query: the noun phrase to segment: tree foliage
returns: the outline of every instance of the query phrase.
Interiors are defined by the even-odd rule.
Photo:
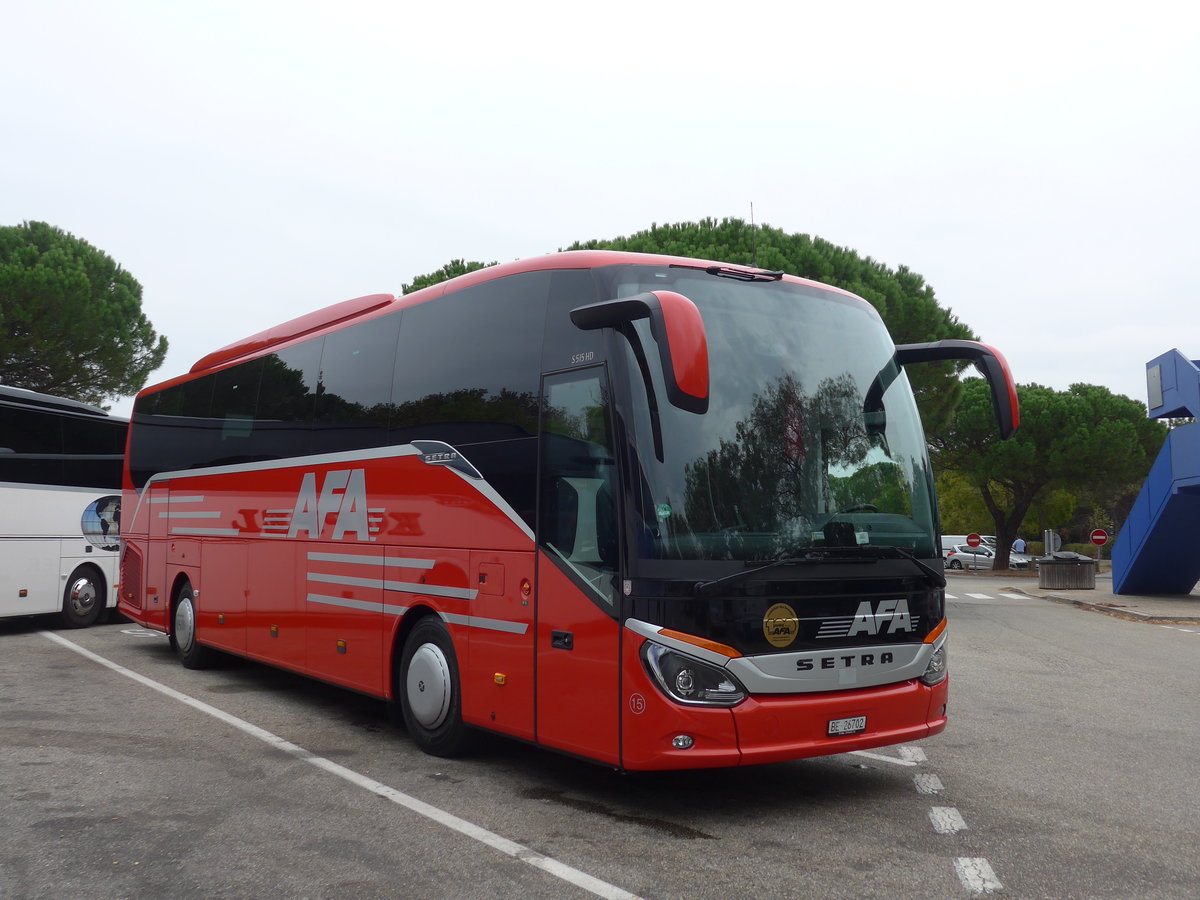
[[[1096,385],[1077,384],[1062,392],[1031,383],[1018,387],[1022,426],[1008,442],[999,440],[988,388],[984,380],[974,378],[963,381],[963,398],[948,429],[932,438],[936,468],[952,471],[976,489],[993,521],[997,542],[996,568],[1007,568],[1010,544],[1034,504],[1052,501],[1053,491],[1088,492],[1097,495],[1117,495],[1145,477],[1166,436],[1166,427],[1148,418],[1142,404]]]
[[[576,242],[565,250],[606,249],[689,257],[783,271],[845,289],[866,299],[878,310],[896,343],[917,343],[948,338],[974,339],[972,332],[947,309],[940,306],[930,285],[904,265],[895,270],[857,252],[805,234],[789,234],[778,228],[751,225],[737,218],[706,219],[696,222],[656,225],[633,235]],[[958,400],[960,388],[956,373],[963,365],[951,363],[927,363],[907,370],[928,431],[938,430],[947,423]],[[406,293],[485,266],[481,263],[454,260],[436,272],[415,278],[411,285],[403,285]]]
[[[698,222],[656,225],[627,237],[579,242],[564,249],[607,249],[681,256],[778,270],[845,289],[869,301],[880,314],[897,344],[933,341],[943,339],[976,339],[971,330],[947,309],[940,306],[930,285],[903,265],[894,270],[851,249],[835,245],[823,239],[767,226],[753,226],[735,217],[718,221],[709,217]],[[926,363],[906,370],[928,431],[940,430],[949,420],[961,394],[956,373],[964,365],[951,363]]]
[[[142,286],[108,255],[80,239],[45,223],[28,221],[19,226],[0,227],[0,382],[92,403],[134,394],[144,385],[149,374],[161,364],[167,349],[166,337],[158,336],[141,309]]]
[[[494,261],[489,263],[456,259],[451,261],[434,272],[415,277],[411,283],[402,284],[402,294],[408,294],[432,285],[481,269],[498,264]]]

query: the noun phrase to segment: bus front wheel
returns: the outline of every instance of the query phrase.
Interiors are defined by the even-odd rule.
[[[463,751],[469,742],[470,734],[461,717],[461,691],[456,656],[450,635],[440,620],[434,616],[427,616],[416,623],[404,642],[395,690],[406,729],[419,748],[429,754],[441,757],[453,756]]]
[[[214,657],[214,651],[198,643],[196,636],[196,617],[195,594],[190,583],[185,581],[180,586],[172,607],[172,618],[171,641],[178,657],[183,666],[190,669],[203,669],[211,665]]]
[[[61,624],[68,628],[80,628],[90,626],[96,622],[105,606],[105,586],[103,577],[93,566],[85,564],[76,567],[67,580],[64,590],[62,607],[59,616]]]

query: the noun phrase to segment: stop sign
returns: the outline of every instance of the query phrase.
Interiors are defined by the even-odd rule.
[[[1108,542],[1109,535],[1104,529],[1094,529],[1089,536],[1092,543],[1098,546],[1102,546]]]
[[[967,545],[973,548],[981,545],[982,540],[979,534],[975,533],[967,534],[966,541]]]

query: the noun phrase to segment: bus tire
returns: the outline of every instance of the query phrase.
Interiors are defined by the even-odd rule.
[[[450,635],[439,618],[431,615],[418,620],[404,642],[395,690],[406,729],[413,740],[422,751],[435,756],[448,757],[461,753],[469,743],[470,733],[461,716],[461,688],[456,656]]]
[[[184,581],[179,588],[172,606],[171,627],[171,643],[182,665],[189,669],[204,669],[212,665],[215,655],[214,651],[198,643],[196,636],[196,618],[195,595],[190,582]]]
[[[105,606],[106,587],[103,576],[93,565],[83,564],[76,567],[67,580],[64,590],[62,607],[59,616],[60,623],[66,628],[80,628],[90,626],[96,622]]]

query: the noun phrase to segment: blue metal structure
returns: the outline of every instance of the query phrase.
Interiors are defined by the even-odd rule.
[[[1111,551],[1114,592],[1118,594],[1188,594],[1200,579],[1200,421],[1171,430]],[[1200,361],[1189,360],[1175,349],[1147,363],[1148,416],[1152,418],[1200,418]]]

